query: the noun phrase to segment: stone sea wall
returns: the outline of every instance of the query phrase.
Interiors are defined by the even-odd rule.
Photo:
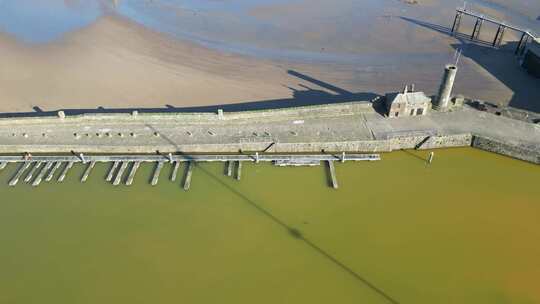
[[[270,153],[320,153],[321,151],[336,152],[389,152],[404,149],[430,149],[471,146],[471,134],[458,134],[456,135],[433,136],[428,138],[421,136],[402,137],[382,140],[345,141],[329,142],[280,142],[274,143],[270,141],[266,142],[227,143],[217,144],[200,144],[166,145],[151,146],[142,144],[137,146],[103,145],[96,146],[84,145],[70,146],[48,145],[30,146],[22,145],[0,146],[0,153],[22,153],[28,151],[35,153],[53,153],[59,151],[83,151],[87,153],[154,153],[158,151],[165,153],[173,152],[194,153],[237,153],[241,151],[262,151],[273,145],[266,151]]]
[[[522,160],[540,165],[540,147],[535,145],[530,146],[519,143],[511,143],[484,137],[467,134],[456,134],[425,137],[417,136],[403,137],[381,140],[347,141],[339,142],[308,142],[280,143],[264,142],[242,143],[206,144],[190,144],[174,146],[169,145],[151,146],[144,145],[134,146],[110,146],[106,145],[94,146],[71,146],[45,145],[29,147],[24,145],[18,146],[0,146],[0,153],[6,154],[13,153],[23,153],[30,150],[34,153],[59,153],[59,151],[83,151],[87,153],[154,153],[158,151],[165,153],[174,152],[193,153],[232,153],[256,151],[262,151],[272,145],[271,149],[268,149],[267,153],[319,153],[323,151],[328,152],[356,152],[375,153],[390,152],[405,149],[431,149],[461,147],[472,147]]]
[[[428,133],[420,134],[413,131],[402,131],[405,127],[401,126],[392,132],[388,132],[388,137],[378,138],[367,136],[349,136],[340,141],[333,141],[334,137],[314,136],[292,138],[288,136],[264,139],[259,137],[249,141],[230,136],[222,141],[217,136],[215,140],[202,139],[200,143],[194,143],[190,140],[178,140],[174,142],[165,140],[150,142],[141,137],[136,140],[119,139],[114,145],[109,141],[101,141],[97,143],[87,140],[76,141],[69,139],[69,133],[64,132],[68,139],[64,140],[56,134],[41,138],[19,136],[16,140],[0,142],[0,153],[4,154],[29,152],[36,153],[68,153],[72,151],[88,153],[160,153],[237,153],[241,151],[265,151],[269,153],[318,153],[322,151],[333,152],[364,152],[369,153],[388,152],[404,149],[429,149],[459,147],[473,147],[538,164],[540,163],[540,145],[536,145],[472,135],[466,132],[475,132],[474,128],[455,134],[449,128],[449,134]],[[11,130],[19,130],[22,135],[32,125],[35,129],[59,127],[61,123],[65,127],[80,127],[85,125],[116,124],[120,127],[124,125],[157,125],[161,124],[178,125],[179,130],[184,126],[203,126],[210,125],[218,128],[230,123],[242,128],[249,124],[248,128],[262,123],[275,122],[275,127],[278,131],[283,121],[298,120],[299,124],[312,119],[318,120],[328,116],[328,122],[336,124],[338,130],[343,127],[336,118],[358,115],[358,126],[350,129],[362,128],[361,116],[374,114],[372,103],[362,101],[345,103],[267,110],[237,112],[197,113],[154,113],[88,114],[61,116],[10,118],[0,119],[0,128],[4,130],[4,136],[9,136]],[[374,134],[372,128],[365,125],[366,131]],[[325,124],[316,125],[324,132]]]
[[[520,143],[504,142],[495,139],[484,137],[478,136],[474,136],[472,142],[472,147],[495,153],[504,155],[537,164],[540,164],[540,146],[536,145],[528,145]]]

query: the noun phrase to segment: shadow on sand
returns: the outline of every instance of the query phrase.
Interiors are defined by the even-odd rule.
[[[67,115],[95,114],[102,113],[116,114],[119,113],[130,113],[135,110],[141,113],[182,113],[205,112],[215,112],[219,109],[230,112],[237,111],[246,111],[298,107],[303,106],[342,103],[354,101],[360,101],[369,102],[380,95],[368,92],[360,92],[354,93],[317,79],[293,70],[289,70],[288,74],[301,80],[312,84],[318,88],[315,88],[302,84],[297,85],[303,89],[297,89],[288,87],[292,92],[292,98],[244,102],[233,104],[227,104],[207,106],[187,107],[177,107],[168,104],[161,108],[110,108],[100,107],[93,109],[59,109],[51,111],[45,111],[38,106],[33,107],[34,112],[0,113],[0,118],[21,117],[35,117],[56,116],[58,111],[63,111]]]
[[[507,105],[517,108],[536,112],[540,112],[540,80],[528,74],[524,69],[519,66],[519,62],[514,53],[517,46],[517,41],[505,41],[503,45],[499,48],[493,48],[491,41],[470,41],[470,35],[461,33],[453,35],[450,28],[406,17],[399,17],[403,20],[433,31],[446,35],[455,37],[459,42],[455,44],[451,45],[454,49],[462,49],[462,55],[473,60],[507,87],[515,93]]]

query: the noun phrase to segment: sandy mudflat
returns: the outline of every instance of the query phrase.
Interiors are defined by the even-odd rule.
[[[60,40],[41,45],[26,45],[4,35],[0,37],[0,59],[2,67],[0,71],[0,112],[31,111],[36,106],[44,110],[63,108],[132,107],[195,106],[261,100],[273,98],[285,98],[291,95],[291,91],[282,85],[290,81],[285,69],[261,60],[257,60],[214,51],[185,42],[174,40],[124,19],[108,15],[86,28],[69,34]]]
[[[255,6],[242,14],[224,10],[184,10],[168,16],[159,5],[155,16],[174,29],[146,24],[143,17],[125,16],[120,13],[105,13],[94,22],[44,43],[27,43],[6,33],[0,33],[0,113],[66,109],[194,107],[262,101],[266,105],[298,105],[363,99],[401,89],[405,84],[415,83],[417,88],[431,94],[436,94],[444,64],[451,61],[456,49],[462,49],[463,53],[455,90],[470,97],[540,111],[540,85],[520,68],[513,54],[512,41],[516,35],[506,34],[508,44],[500,51],[449,36],[444,30],[451,24],[456,3],[448,3],[437,0],[421,1],[416,5],[406,5],[399,1],[383,4],[374,1],[358,2],[346,0],[305,0],[287,3],[275,3]],[[503,5],[495,1],[492,5],[481,8],[483,12],[502,18],[508,17]],[[496,29],[486,26],[482,38],[489,42]],[[215,42],[205,46],[204,41],[183,36],[180,31]],[[471,31],[472,22],[463,22],[463,32]],[[155,11],[149,6],[140,9],[150,15]],[[525,10],[527,2],[517,8]]]

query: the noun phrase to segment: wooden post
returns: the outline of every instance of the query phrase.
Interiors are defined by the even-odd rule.
[[[430,152],[428,160],[428,163],[431,164],[433,160],[434,156],[434,152]]]
[[[54,175],[54,174],[61,165],[63,163],[59,161],[60,162],[56,162],[54,166],[50,171],[48,175],[45,180],[46,182],[50,182],[53,179]]]
[[[160,172],[164,165],[164,163],[160,161],[160,162],[157,163],[152,180],[151,184],[152,186],[156,186],[157,185],[160,173]]]
[[[113,183],[114,186],[118,186],[120,183],[122,179],[124,171],[126,170],[130,162],[124,161],[120,167],[120,168],[117,173]]]
[[[86,182],[90,174],[96,163],[95,161],[92,161],[87,167],[81,179],[81,182]]]
[[[180,162],[179,161],[175,161],[174,164],[173,169],[170,180],[173,182],[176,180],[178,171],[180,164]]]
[[[9,185],[10,186],[15,186],[18,182],[20,178],[26,169],[30,166],[31,162],[24,162],[19,168],[17,172],[14,177],[10,180]]]
[[[238,161],[237,164],[236,176],[236,180],[240,181],[241,180],[242,170],[242,161]]]
[[[190,161],[186,170],[186,173],[184,179],[184,185],[183,187],[185,191],[187,191],[189,190],[191,185],[191,181],[194,164],[194,162],[192,161]]]
[[[458,32],[459,34],[459,29],[461,24],[462,14],[461,12],[456,12],[456,14],[452,28],[452,34],[454,34],[454,37]]]
[[[47,162],[45,166],[45,167],[42,168],[38,175],[37,175],[35,180],[33,181],[32,186],[36,187],[39,186],[44,176],[51,167],[52,167],[53,163],[51,162]]]
[[[129,174],[128,179],[127,177],[126,185],[129,186],[133,183],[136,172],[137,171],[139,167],[141,162],[139,161],[135,161],[137,162],[134,162]]]
[[[338,189],[338,185],[336,173],[335,168],[333,161],[327,161],[327,165],[328,164],[331,181],[332,186],[334,189]]]
[[[29,182],[32,178],[35,172],[40,168],[43,163],[43,162],[39,161],[41,162],[37,162],[34,166],[29,172],[26,176],[24,180],[24,182]]]
[[[120,163],[119,161],[114,161],[114,162],[111,167],[106,178],[107,183],[108,182],[111,182],[113,178],[115,172]]]
[[[68,172],[73,166],[74,162],[70,161],[71,162],[67,162],[66,165],[63,170],[61,174],[58,179],[58,182],[63,182]]]

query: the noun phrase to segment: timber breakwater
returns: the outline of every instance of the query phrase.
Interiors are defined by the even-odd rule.
[[[156,186],[165,163],[170,163],[174,166],[170,177],[171,181],[175,181],[180,167],[180,163],[186,163],[182,184],[185,191],[190,189],[192,173],[196,162],[225,162],[227,175],[232,177],[235,170],[234,177],[239,181],[242,173],[242,162],[272,162],[279,166],[292,166],[319,165],[323,161],[327,163],[329,169],[328,174],[329,183],[334,189],[338,188],[337,178],[333,162],[338,161],[342,162],[349,161],[375,161],[380,160],[379,154],[348,154],[334,155],[330,154],[288,155],[275,154],[269,155],[260,155],[256,153],[252,155],[165,155],[96,155],[86,156],[82,153],[77,156],[72,155],[56,156],[7,156],[0,156],[0,170],[4,169],[8,163],[21,163],[9,182],[9,186],[16,186],[23,177],[25,182],[29,182],[33,179],[32,186],[38,187],[46,176],[45,181],[50,182],[55,176],[55,172],[61,167],[63,168],[60,174],[56,176],[57,182],[63,182],[66,176],[75,163],[82,163],[87,166],[81,178],[81,182],[86,182],[97,162],[112,163],[105,180],[117,186],[124,182],[126,186],[132,185],[138,169],[143,162],[153,162],[155,166],[151,181],[151,186]],[[129,173],[125,172],[129,167]]]

